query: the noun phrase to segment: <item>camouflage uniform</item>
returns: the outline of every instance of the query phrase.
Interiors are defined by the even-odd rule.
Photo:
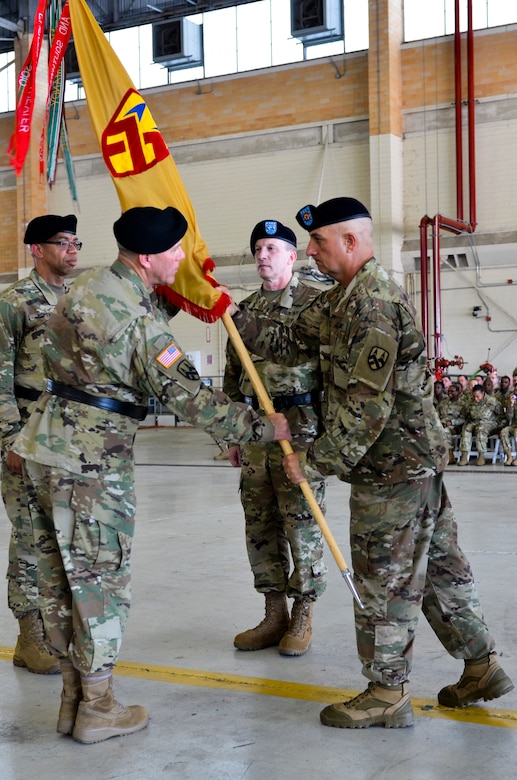
[[[31,417],[17,439],[14,449],[25,458],[31,485],[29,499],[38,554],[40,601],[48,642],[61,659],[69,658],[82,676],[112,668],[117,659],[130,604],[130,557],[135,512],[133,444],[138,425],[138,409],[145,415],[148,396],[153,396],[184,420],[203,427],[212,436],[234,442],[274,438],[274,426],[243,404],[234,404],[221,392],[202,384],[194,366],[185,357],[172,336],[167,321],[139,276],[118,260],[109,268],[95,269],[79,276],[69,294],[62,298],[48,324],[42,349],[46,376],[55,383],[54,393],[44,392]],[[72,390],[128,404],[123,413],[107,410],[55,394]]]
[[[245,445],[241,449],[242,466],[240,486],[246,526],[246,544],[256,590],[260,592],[279,591],[292,598],[309,597],[314,600],[323,593],[326,584],[321,533],[298,486],[292,484],[284,474],[281,462],[284,455],[278,443]],[[288,420],[293,439],[292,444],[294,450],[303,450],[318,436],[319,370],[317,358],[312,358],[295,367],[278,365],[252,354],[251,358],[264,385],[275,405],[275,398],[286,404],[296,395],[313,395],[305,403],[282,409]],[[264,295],[262,288],[244,300],[244,304],[259,317],[264,315],[283,322],[291,321],[319,294],[317,290],[301,283],[293,276],[291,282],[272,299],[270,294]],[[228,342],[223,390],[235,401],[253,397],[254,392],[233,345]],[[320,478],[310,484],[319,506],[324,510],[325,481]],[[294,568],[290,576],[289,547]]]
[[[494,390],[493,395],[497,400],[500,404],[504,411],[506,408],[510,397],[513,392],[513,388],[509,387],[507,390],[503,390],[499,387]]]
[[[511,401],[513,391],[513,387],[510,392],[511,393],[506,394],[503,406],[504,410],[506,424],[501,429],[499,435],[505,452],[509,451],[511,454],[512,448],[512,437],[517,440],[517,407],[515,403],[512,406]]]
[[[446,397],[437,404],[437,412],[443,427],[444,434],[446,439],[449,450],[454,449],[453,439],[453,435],[460,434],[464,419],[462,415],[463,405],[460,398],[453,401],[450,397]]]
[[[365,607],[362,611],[355,606],[357,643],[364,674],[371,680],[392,686],[408,679],[411,670],[414,635],[421,608],[444,647],[455,657],[478,658],[493,650],[493,641],[483,618],[470,566],[457,544],[457,527],[441,476],[448,455],[442,427],[434,408],[432,383],[426,367],[425,341],[409,297],[372,258],[361,268],[346,289],[340,284],[316,298],[291,327],[254,318],[244,309],[234,319],[248,347],[270,359],[292,365],[319,352],[324,381],[323,418],[324,432],[299,460],[306,474],[334,474],[352,484],[350,531],[354,580]]]
[[[466,418],[462,431],[460,445],[461,452],[469,452],[471,449],[473,436],[475,435],[477,452],[482,453],[486,452],[488,445],[488,437],[497,431],[500,426],[502,409],[500,404],[494,396],[486,394],[479,403],[473,402],[467,407]]]
[[[2,484],[2,493],[7,515],[12,525],[9,549],[8,582],[8,605],[17,620],[30,611],[38,609],[38,591],[36,557],[25,484],[22,476],[11,472],[6,466],[6,456],[19,432],[28,418],[37,395],[46,387],[40,348],[46,322],[53,310],[59,297],[68,287],[56,288],[48,283],[33,269],[30,275],[10,286],[0,294],[0,350],[2,357],[0,368],[0,427],[2,458],[1,478]],[[31,400],[23,395],[34,396]]]

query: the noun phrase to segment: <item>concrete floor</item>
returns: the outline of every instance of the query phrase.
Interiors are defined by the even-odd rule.
[[[0,613],[0,776],[2,780],[108,779],[255,780],[325,780],[337,777],[386,780],[506,779],[514,775],[517,752],[517,689],[497,701],[456,712],[437,707],[436,691],[459,678],[463,665],[445,653],[424,621],[419,624],[411,689],[417,722],[413,728],[397,730],[374,729],[348,731],[320,726],[319,711],[325,703],[347,699],[365,687],[355,650],[351,595],[328,552],[328,589],[314,610],[314,643],[305,657],[282,658],[274,648],[252,654],[233,649],[234,634],[261,621],[264,601],[254,591],[245,551],[242,512],[238,496],[238,473],[225,461],[213,460],[218,448],[204,432],[187,427],[141,428],[136,444],[138,512],[133,558],[133,604],[115,680],[115,694],[124,703],[143,703],[150,709],[151,725],[138,734],[90,746],[81,745],[55,732],[61,684],[59,676],[37,676],[11,665],[18,627],[3,598]],[[517,627],[515,603],[517,528],[515,513],[517,468],[449,466],[446,481],[458,517],[461,544],[472,562],[487,620],[495,634],[504,668],[517,684]],[[329,481],[327,520],[347,561],[348,487],[334,479]],[[2,507],[0,511],[0,552],[6,566],[9,526]]]

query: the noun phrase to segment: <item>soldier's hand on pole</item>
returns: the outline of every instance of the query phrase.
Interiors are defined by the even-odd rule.
[[[274,441],[278,441],[282,440],[287,441],[291,441],[292,437],[286,417],[281,413],[275,413],[277,412],[266,415],[272,421],[275,427]]]
[[[13,474],[22,475],[22,468],[23,458],[19,455],[13,451],[8,451],[6,455],[6,464],[9,471]]]
[[[215,288],[230,298],[231,302],[227,308],[226,313],[232,316],[239,310],[239,306],[235,303],[233,299],[230,291],[228,287],[224,285],[219,285]]]
[[[302,471],[299,460],[299,453],[294,452],[284,456],[282,463],[285,473],[289,479],[293,484],[299,484],[307,480]]]

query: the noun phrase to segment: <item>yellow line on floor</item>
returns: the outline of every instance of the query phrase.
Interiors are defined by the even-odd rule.
[[[343,701],[355,696],[359,691],[299,683],[200,670],[154,665],[119,660],[116,667],[116,675],[151,680],[179,685],[187,685],[237,691],[317,702],[322,704]],[[411,698],[415,715],[505,728],[517,728],[517,712],[513,710],[506,710],[476,705],[456,710],[441,707],[433,700]],[[0,647],[0,660],[12,660],[13,648]]]

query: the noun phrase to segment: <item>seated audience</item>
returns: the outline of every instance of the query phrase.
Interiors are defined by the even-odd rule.
[[[494,395],[503,406],[513,392],[512,381],[511,376],[505,375],[501,377],[499,385],[494,391]]]
[[[517,457],[513,460],[512,449],[512,436],[517,442],[517,409],[516,405],[517,397],[517,367],[513,375],[513,386],[505,397],[503,404],[505,411],[506,419],[506,423],[500,431],[499,435],[505,456],[504,466],[517,466]]]
[[[454,451],[453,436],[460,433],[464,422],[463,413],[463,405],[460,398],[461,392],[461,386],[457,383],[452,383],[448,389],[447,396],[440,401],[437,406],[437,412],[443,427],[448,446],[449,454],[449,464],[455,463]]]
[[[459,374],[457,378],[457,383],[460,385],[461,389],[461,393],[463,393],[468,387],[468,377],[463,374]]]
[[[501,414],[501,406],[494,396],[486,394],[482,385],[478,384],[472,389],[472,398],[473,402],[464,408],[465,414],[465,422],[462,430],[460,446],[461,452],[461,458],[457,465],[462,466],[468,465],[473,436],[475,436],[478,455],[475,465],[482,466],[486,464],[485,455],[488,444],[488,437],[499,430]]]
[[[439,401],[446,397],[444,385],[441,379],[437,379],[434,383],[434,397],[433,402],[436,407]]]

